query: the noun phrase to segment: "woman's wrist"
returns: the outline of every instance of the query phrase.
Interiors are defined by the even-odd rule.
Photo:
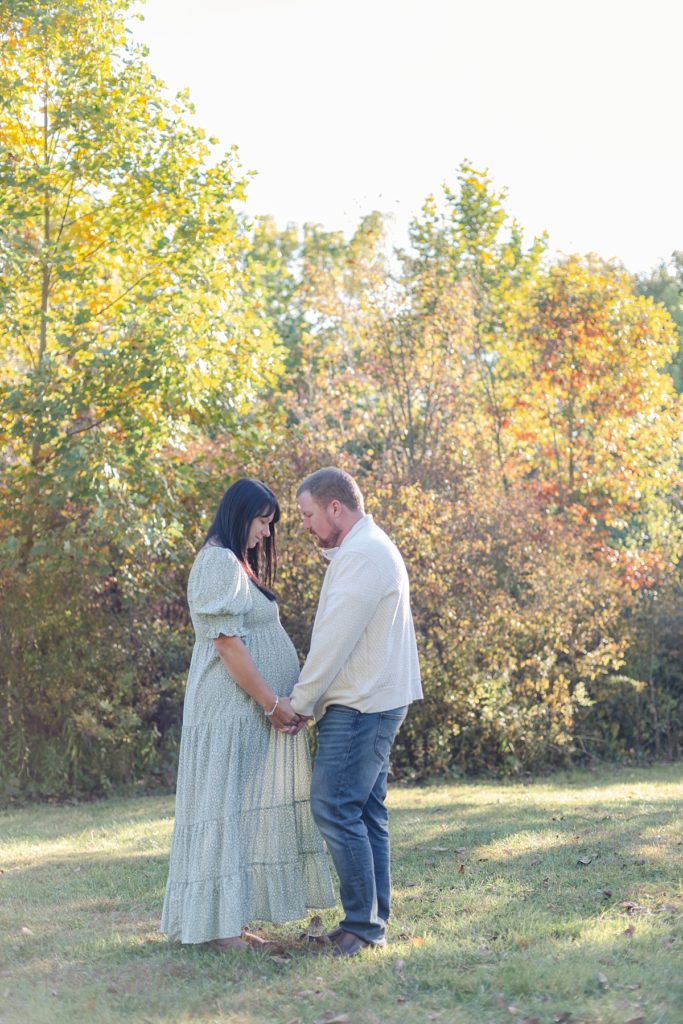
[[[265,705],[261,705],[265,716],[271,718],[279,704],[279,696],[274,694],[273,694],[272,698]]]

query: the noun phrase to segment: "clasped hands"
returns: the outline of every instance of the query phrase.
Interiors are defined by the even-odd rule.
[[[270,719],[273,726],[277,731],[291,735],[295,735],[302,730],[310,719],[310,716],[303,716],[294,711],[288,697],[281,697]]]

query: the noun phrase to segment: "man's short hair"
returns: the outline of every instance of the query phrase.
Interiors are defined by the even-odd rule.
[[[316,471],[305,478],[297,490],[297,498],[306,490],[319,505],[326,506],[333,500],[337,500],[351,510],[364,512],[364,503],[363,496],[357,483],[349,473],[336,467],[326,467]]]

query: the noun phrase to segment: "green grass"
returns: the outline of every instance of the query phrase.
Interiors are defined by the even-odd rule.
[[[174,800],[167,797],[117,799],[92,804],[32,807],[0,814],[0,1023],[75,1024],[79,1022],[309,1024],[339,1019],[362,1024],[498,1024],[536,1020],[543,1024],[566,1020],[613,1024],[682,1024],[683,1015],[683,767],[673,766],[563,774],[525,784],[466,782],[393,789],[391,794],[395,897],[388,949],[343,961],[307,952],[294,940],[287,956],[277,958],[169,944],[156,931],[166,877]],[[258,930],[295,939],[299,926]],[[331,910],[323,918],[331,927],[339,916]]]

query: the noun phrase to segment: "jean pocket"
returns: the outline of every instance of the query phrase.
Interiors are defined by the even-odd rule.
[[[400,708],[380,713],[375,740],[375,754],[383,760],[387,756],[390,751],[398,731],[406,716],[407,708]]]

